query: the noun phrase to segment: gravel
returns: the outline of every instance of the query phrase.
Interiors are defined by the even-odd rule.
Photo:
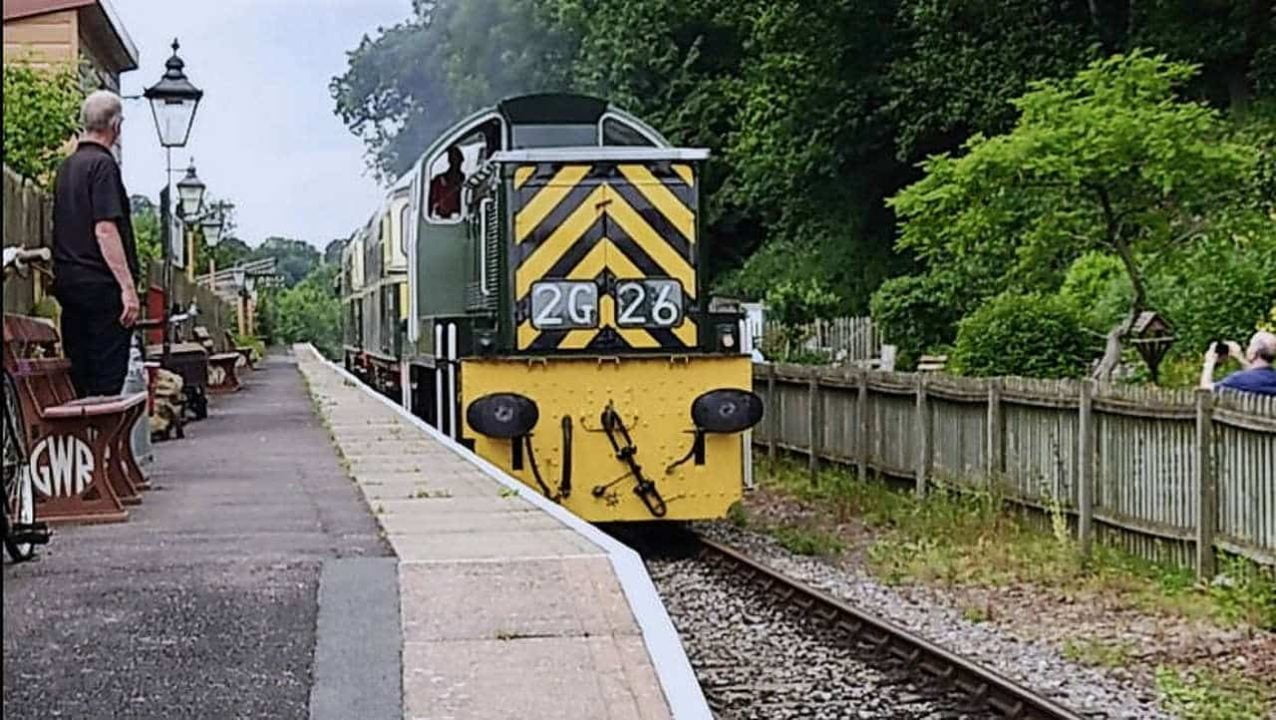
[[[1102,671],[1069,661],[1051,647],[1013,637],[990,626],[963,619],[957,611],[938,605],[920,604],[853,568],[839,568],[818,560],[791,554],[768,537],[723,523],[706,523],[695,528],[707,537],[727,543],[795,579],[847,601],[868,612],[887,619],[943,647],[975,661],[1091,718],[1172,718],[1157,707],[1155,696],[1144,686]],[[689,652],[696,650],[693,642],[684,635]],[[669,605],[677,625],[679,614]],[[852,714],[832,717],[858,717]],[[672,601],[684,602],[674,595]]]
[[[661,560],[648,560],[650,575],[660,590],[710,704],[719,720],[830,720],[848,718],[885,718],[928,720],[992,717],[984,712],[967,712],[965,698],[937,687],[913,671],[874,656],[820,627],[731,571],[699,559]]]

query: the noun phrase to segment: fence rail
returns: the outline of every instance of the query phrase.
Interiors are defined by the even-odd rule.
[[[813,468],[822,460],[854,465],[864,477],[871,472],[912,480],[921,493],[936,481],[972,486],[994,480],[1013,501],[1038,509],[1055,508],[1071,516],[1083,551],[1096,541],[1116,545],[1144,558],[1194,567],[1203,579],[1214,575],[1216,550],[1241,555],[1261,565],[1276,566],[1276,398],[1119,386],[1080,381],[1049,381],[1015,378],[977,379],[928,374],[762,364],[754,367],[754,390],[765,399],[768,413],[752,437],[773,456],[781,449],[805,455]]]

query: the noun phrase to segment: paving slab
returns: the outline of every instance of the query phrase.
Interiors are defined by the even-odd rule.
[[[396,543],[398,535],[436,535],[474,532],[476,527],[507,531],[537,531],[562,530],[561,524],[540,512],[505,512],[501,513],[471,513],[461,514],[439,513],[426,517],[414,513],[386,514],[379,517],[383,530],[389,537],[392,544]]]
[[[607,557],[595,556],[482,563],[402,564],[400,571],[400,592],[403,608],[404,638],[407,642],[542,636],[639,635],[639,630]],[[475,597],[483,597],[483,603],[470,602]]]
[[[404,717],[418,720],[664,720],[670,716],[640,636],[554,637],[405,643]]]
[[[532,558],[546,558],[585,555],[602,556],[602,551],[573,532],[560,528],[532,531],[524,530],[498,531],[477,530],[467,533],[445,533],[426,535],[410,534],[396,535],[392,541],[401,563],[432,562],[481,561]]]
[[[378,516],[402,514],[425,517],[447,515],[518,513],[539,512],[535,507],[518,497],[514,496],[504,497],[493,494],[488,496],[450,497],[431,498],[427,500],[393,499],[378,500],[373,509]]]
[[[479,497],[490,498],[494,490],[488,485],[483,485],[473,481],[426,479],[426,475],[420,473],[383,476],[387,479],[368,480],[358,483],[364,495],[367,499],[412,499],[424,496],[434,499],[469,497]]]

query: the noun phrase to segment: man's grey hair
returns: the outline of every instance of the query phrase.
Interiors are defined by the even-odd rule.
[[[1248,354],[1269,363],[1276,362],[1276,334],[1264,331],[1259,331],[1252,336],[1248,350]]]
[[[122,117],[122,103],[119,96],[108,90],[99,90],[90,94],[83,102],[80,117],[81,125],[86,132],[99,132],[112,129]]]

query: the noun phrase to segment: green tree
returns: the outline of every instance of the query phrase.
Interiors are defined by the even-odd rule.
[[[331,241],[326,245],[323,251],[323,263],[340,265],[342,252],[347,241],[343,238],[339,238]]]
[[[1081,254],[1096,249],[1119,257],[1133,287],[1127,320],[1111,331],[1103,371],[1111,371],[1136,311],[1150,307],[1142,257],[1194,241],[1228,216],[1219,208],[1242,202],[1254,172],[1253,149],[1228,141],[1218,113],[1201,104],[1179,100],[1174,91],[1194,74],[1195,67],[1138,52],[1099,61],[1068,80],[1040,82],[1014,103],[1021,115],[1010,132],[995,137],[973,136],[959,158],[944,153],[924,163],[925,177],[890,200],[902,220],[900,247],[916,252],[935,272],[968,272],[974,277],[987,277],[989,267],[1001,269],[999,281],[1012,288],[1057,287],[1062,270]]]
[[[222,238],[212,250],[212,256],[218,269],[228,269],[252,257],[254,251],[244,241],[237,237],[231,236]]]
[[[317,249],[304,241],[273,236],[268,238],[258,247],[252,250],[250,259],[254,260],[271,257],[276,260],[276,272],[282,276],[285,286],[290,288],[296,286],[312,272],[321,262],[321,255]]]
[[[539,11],[541,0],[414,0],[411,17],[389,28],[379,28],[375,39],[365,35],[356,49],[347,53],[347,70],[328,84],[338,117],[368,146],[370,164],[380,179],[389,182],[403,174],[443,129],[467,113],[509,95],[562,88],[562,70],[566,63],[561,40]]]
[[[69,66],[56,66],[47,70],[24,62],[5,62],[3,69],[3,137],[4,163],[16,172],[44,185],[50,185],[57,167],[64,155],[67,143],[78,129],[78,111],[84,96],[77,71]]]
[[[898,276],[887,281],[873,294],[871,314],[878,327],[884,342],[898,346],[897,366],[902,369],[913,367],[923,354],[933,348],[951,343],[955,336],[956,324],[960,319],[959,303],[949,289],[942,286],[942,279],[934,275]]]
[[[339,266],[325,264],[317,267],[294,287],[288,288],[273,294],[267,299],[270,339],[274,343],[289,344],[299,342],[310,342],[329,358],[337,359],[341,358],[341,303],[333,292],[333,283],[339,271]]]

